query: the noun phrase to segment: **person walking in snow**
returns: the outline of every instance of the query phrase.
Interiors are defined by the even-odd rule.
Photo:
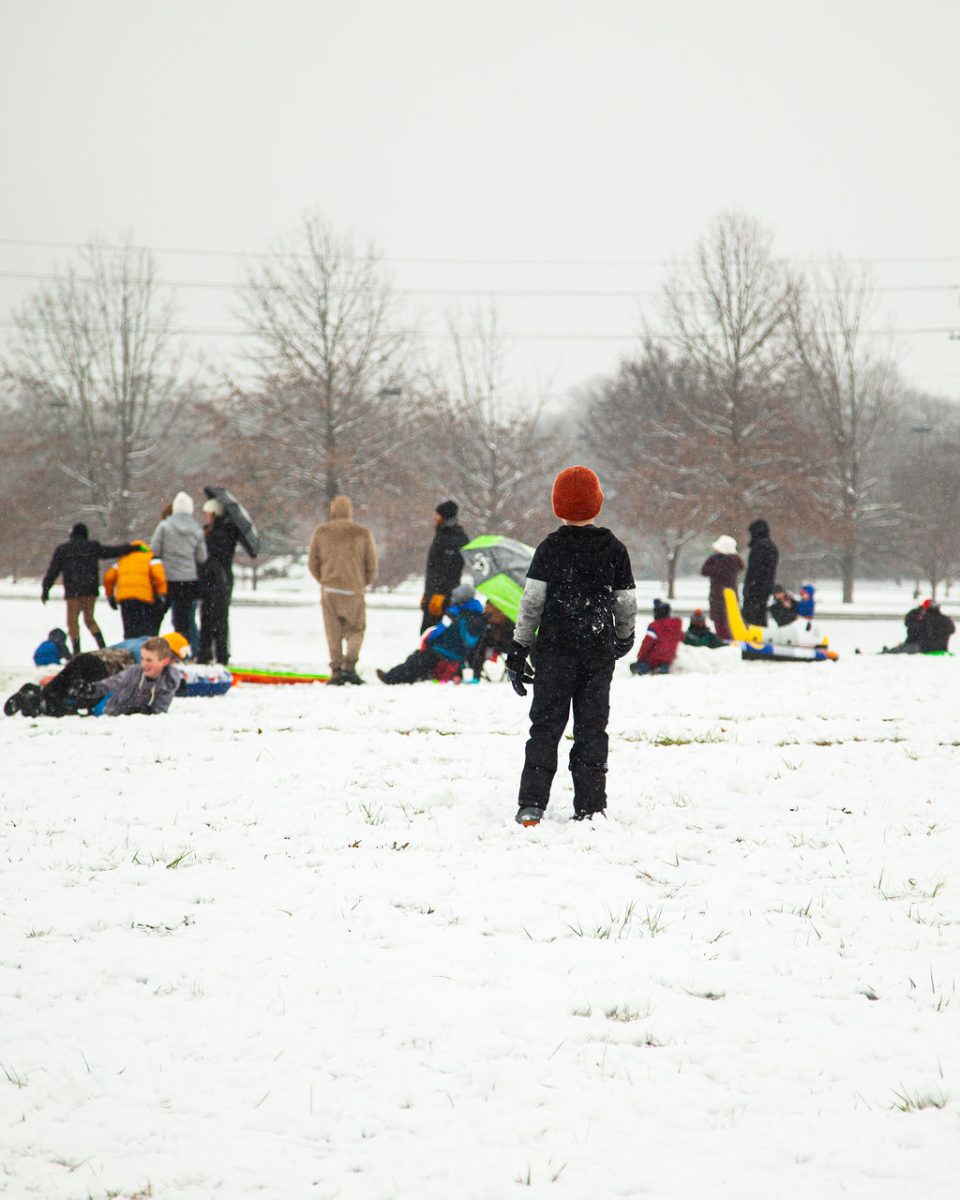
[[[202,509],[205,521],[204,535],[207,554],[200,581],[201,599],[201,615],[199,649],[197,661],[204,664],[215,661],[225,665],[229,662],[229,611],[233,588],[233,560],[240,535],[236,525],[226,513],[222,501],[212,498],[205,502]]]
[[[627,654],[634,644],[636,612],[635,587],[628,552],[610,530],[594,525],[604,499],[597,475],[587,467],[577,465],[560,472],[553,483],[551,506],[563,525],[539,544],[529,566],[514,635],[506,661],[507,676],[518,695],[526,696],[526,684],[532,681],[531,726],[520,783],[517,822],[525,826],[537,826],[544,815],[557,765],[559,743],[573,707],[573,742],[569,762],[574,788],[574,820],[588,820],[606,808],[609,695],[615,660]],[[530,673],[527,659],[534,647],[535,638],[535,675]]]
[[[653,619],[647,628],[635,662],[630,665],[630,672],[635,675],[662,674],[669,673],[670,668],[676,657],[678,647],[683,639],[683,631],[681,619],[672,616],[670,604],[656,598],[653,603]]]
[[[66,610],[66,622],[73,653],[78,654],[81,649],[79,619],[82,614],[86,626],[98,647],[105,646],[104,637],[94,615],[94,608],[100,587],[99,561],[127,554],[136,543],[105,545],[89,538],[88,526],[81,522],[72,527],[69,540],[56,546],[41,586],[41,599],[45,605],[49,598],[49,593],[58,576],[62,575]]]
[[[763,519],[757,519],[749,525],[750,536],[749,553],[743,587],[742,615],[746,624],[766,627],[767,623],[767,604],[774,587],[780,551],[770,537],[769,523]]]
[[[724,590],[729,589],[736,593],[738,574],[745,569],[743,561],[739,555],[735,539],[728,535],[721,535],[712,545],[713,553],[706,560],[701,569],[701,575],[710,578],[709,613],[718,637],[728,641],[732,639],[727,613]]]
[[[207,550],[202,528],[193,516],[194,504],[189,494],[179,491],[174,498],[170,514],[162,519],[151,536],[150,544],[155,556],[163,562],[174,630],[187,638],[195,656],[199,648],[199,637],[196,620],[196,609],[199,592],[199,571],[207,561]]]
[[[373,537],[369,529],[352,521],[352,504],[348,497],[339,494],[330,503],[330,521],[318,526],[311,539],[308,554],[308,568],[321,587],[321,605],[329,652],[331,673],[328,683],[332,685],[359,685],[365,681],[355,671],[365,632],[365,589],[372,585],[377,573],[377,555]]]
[[[423,593],[420,606],[422,611],[421,633],[438,623],[449,604],[452,591],[460,583],[463,566],[461,549],[470,540],[462,527],[457,521],[459,509],[455,501],[447,500],[437,505],[434,516],[435,533],[428,552]]]
[[[450,605],[437,625],[427,632],[419,649],[415,651],[403,662],[387,671],[377,670],[377,677],[387,685],[410,683],[433,678],[448,678],[459,682],[464,665],[470,660],[479,646],[488,622],[484,607],[476,597],[474,586],[460,583],[453,591]]]

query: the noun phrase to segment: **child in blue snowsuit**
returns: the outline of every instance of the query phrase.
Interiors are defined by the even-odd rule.
[[[412,653],[405,661],[387,671],[377,670],[378,679],[389,685],[415,682],[436,677],[438,669],[449,663],[455,667],[457,676],[474,652],[487,624],[487,618],[482,605],[475,595],[475,590],[470,584],[461,584],[451,593],[451,602],[438,625],[427,633],[420,648]]]

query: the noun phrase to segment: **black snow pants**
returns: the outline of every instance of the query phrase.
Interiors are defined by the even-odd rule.
[[[134,599],[119,601],[124,638],[128,639],[155,635],[157,623],[156,610],[154,606],[143,601]]]
[[[99,657],[92,653],[81,653],[70,660],[60,672],[48,683],[43,686],[44,710],[47,716],[59,717],[76,713],[75,694],[77,687],[85,683],[96,682],[105,678],[110,674],[110,669]]]
[[[614,659],[587,659],[572,655],[558,655],[545,650],[537,654],[530,715],[531,727],[520,784],[519,801],[521,806],[546,807],[557,766],[559,742],[564,732],[572,703],[573,715],[573,743],[568,762],[574,787],[575,813],[597,812],[606,808],[606,780],[608,749],[609,692],[614,666]]]
[[[232,595],[233,579],[219,564],[209,564],[203,580],[198,661],[202,663],[218,662],[225,665],[229,662],[229,608]]]
[[[432,678],[435,667],[440,658],[436,652],[429,649],[415,651],[403,662],[384,673],[382,681],[387,684],[395,684],[412,683]]]

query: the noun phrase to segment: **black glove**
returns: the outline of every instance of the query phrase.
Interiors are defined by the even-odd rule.
[[[71,691],[76,707],[92,707],[99,701],[100,697],[93,682],[83,681],[74,686]]]
[[[117,610],[118,606],[117,599],[113,596],[108,596],[108,603],[111,609]]]
[[[615,637],[615,658],[620,659],[629,653],[635,644],[635,637],[632,632],[630,636],[625,638]]]
[[[525,684],[533,682],[534,677],[527,661],[528,649],[514,640],[511,644],[506,659],[506,671],[511,684],[516,693],[522,697],[527,695]]]

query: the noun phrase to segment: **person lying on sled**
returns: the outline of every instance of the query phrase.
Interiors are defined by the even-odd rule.
[[[377,670],[377,677],[387,685],[410,683],[433,678],[447,680],[460,678],[464,664],[472,658],[487,625],[487,618],[471,584],[460,584],[451,595],[451,603],[437,626],[427,632],[419,649],[415,651],[403,662],[387,671]]]

